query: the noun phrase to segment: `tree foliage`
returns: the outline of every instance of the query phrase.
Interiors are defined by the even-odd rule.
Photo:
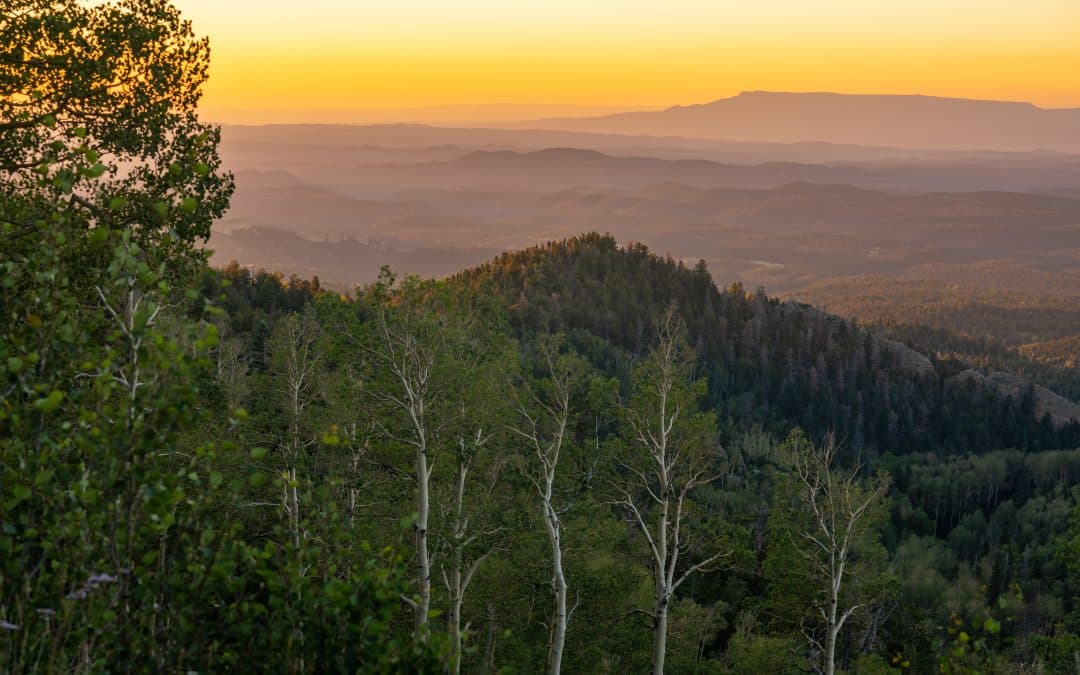
[[[209,270],[199,245],[226,207],[233,183],[217,158],[218,130],[200,123],[195,110],[209,59],[208,44],[164,1],[9,0],[0,19],[0,656],[0,670],[11,671],[497,672],[501,671],[668,672],[1008,672],[1032,663],[1048,672],[1070,672],[1080,637],[1077,458],[1080,427],[1036,418],[1032,391],[1006,396],[954,377],[955,363],[923,360],[906,347],[812,309],[713,284],[707,272],[595,234],[515,253],[449,280],[397,279],[389,272],[351,297],[325,291],[319,283],[239,267]]]

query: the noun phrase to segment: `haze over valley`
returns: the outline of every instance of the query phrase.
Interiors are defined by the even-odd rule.
[[[1041,345],[1080,334],[1080,155],[1046,147],[1070,149],[1080,134],[1080,113],[1074,110],[1043,110],[1022,104],[901,97],[777,94],[754,92],[697,108],[504,124],[515,128],[425,126],[416,124],[225,126],[221,156],[238,180],[232,207],[211,238],[215,264],[230,262],[309,277],[343,290],[373,280],[384,263],[407,275],[444,276],[490,259],[495,254],[590,231],[609,232],[622,242],[640,242],[692,265],[703,258],[719,284],[738,282],[872,323],[911,323],[920,317],[969,337],[989,334],[1032,355],[1041,354]],[[702,129],[682,122],[688,112],[713,124],[710,139],[679,135]],[[897,132],[901,119],[914,119],[902,129],[922,129],[924,136]],[[630,127],[628,120],[651,120],[650,125]],[[1054,124],[1031,124],[1040,115]]]

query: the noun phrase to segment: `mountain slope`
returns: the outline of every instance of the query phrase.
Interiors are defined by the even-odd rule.
[[[597,365],[614,374],[626,374],[626,354],[642,355],[653,337],[653,322],[668,306],[675,305],[687,324],[689,339],[709,380],[711,399],[729,424],[746,429],[761,425],[780,435],[797,423],[817,435],[834,428],[854,451],[980,453],[998,447],[1039,448],[1080,446],[1080,420],[1036,419],[1036,391],[1028,384],[1003,392],[953,377],[967,368],[954,361],[931,361],[901,344],[878,338],[853,324],[798,303],[773,300],[760,293],[747,293],[740,284],[720,291],[702,264],[692,269],[672,259],[656,256],[641,244],[619,249],[612,237],[592,234],[500,256],[490,263],[455,277],[457,284],[492,284],[508,303],[513,323],[521,337],[560,330]]]
[[[1080,109],[1044,109],[1025,103],[898,95],[849,95],[822,93],[745,92],[737,96],[699,105],[677,106],[661,111],[623,113],[598,117],[547,119],[528,123],[531,128],[631,134],[700,136],[733,140],[794,142],[811,141],[946,150],[980,149],[987,150],[1020,150],[1047,149],[1080,153]]]

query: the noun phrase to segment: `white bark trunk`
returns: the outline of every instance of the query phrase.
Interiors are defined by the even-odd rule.
[[[652,675],[663,675],[665,665],[668,609],[668,599],[658,601],[655,612],[654,629]]]
[[[549,472],[545,485],[545,492],[543,496],[543,503],[545,514],[545,523],[552,551],[553,590],[555,598],[555,613],[549,660],[549,674],[560,675],[568,622],[567,585],[563,568],[561,542],[561,527],[558,516],[551,505],[553,481],[554,477],[553,472]]]
[[[835,596],[831,599],[830,606],[829,622],[824,655],[824,671],[825,675],[834,675],[835,671],[835,653],[836,641],[839,630],[837,624],[836,616],[837,608],[837,601]]]
[[[449,610],[447,627],[451,642],[451,649],[446,670],[453,675],[460,674],[463,653],[463,643],[465,635],[468,631],[468,625],[462,626],[462,609],[465,595],[477,570],[494,549],[490,548],[481,555],[466,563],[467,552],[478,536],[469,534],[469,519],[465,511],[465,491],[469,466],[463,458],[459,463],[456,484],[452,529],[453,545],[451,553],[449,571],[446,567],[442,567],[442,577],[449,596]],[[478,447],[486,442],[481,430],[477,432],[475,442]],[[462,440],[461,444],[464,452],[465,441]]]
[[[858,610],[866,606],[865,602],[851,602],[842,607],[845,578],[853,544],[854,532],[873,504],[884,496],[888,483],[878,480],[873,488],[861,494],[858,488],[859,465],[840,473],[833,470],[832,465],[837,453],[835,438],[830,435],[820,449],[812,446],[798,449],[795,455],[795,472],[802,485],[802,497],[815,521],[814,529],[802,533],[803,539],[812,545],[806,556],[808,561],[817,568],[828,585],[825,590],[826,604],[819,608],[825,629],[825,641],[821,648],[821,670],[826,675],[834,675],[836,668],[836,647],[846,621]]]
[[[620,490],[624,498],[616,503],[626,507],[648,544],[654,580],[653,637],[652,674],[660,675],[664,672],[669,609],[677,588],[692,574],[708,569],[722,555],[718,552],[692,565],[677,575],[681,554],[688,547],[682,536],[682,526],[686,515],[684,508],[688,494],[696,487],[711,482],[714,478],[705,478],[705,461],[695,465],[687,455],[694,452],[674,431],[683,414],[677,389],[679,378],[679,344],[670,330],[670,314],[667,324],[660,326],[661,338],[655,350],[659,371],[651,383],[655,388],[655,404],[651,401],[642,409],[625,408],[633,440],[647,451],[648,459],[644,467],[622,466],[636,475],[638,482]],[[639,506],[637,493],[646,493],[647,507]]]
[[[568,606],[568,586],[565,575],[561,537],[561,521],[554,503],[554,487],[561,453],[572,411],[571,400],[574,378],[580,374],[557,366],[557,352],[545,351],[554,398],[548,405],[534,392],[530,392],[539,410],[536,417],[525,403],[519,406],[525,427],[512,429],[531,444],[536,461],[536,472],[529,475],[540,497],[544,527],[551,550],[551,578],[554,612],[549,639],[548,672],[552,675],[560,675],[568,625],[573,609]]]
[[[289,493],[290,527],[294,551],[298,552],[300,548],[300,515],[298,489],[299,490],[297,472],[295,465],[289,469],[289,484],[288,491]]]
[[[415,541],[418,575],[418,600],[414,619],[417,636],[422,642],[427,640],[427,627],[431,596],[431,569],[428,545],[428,529],[430,505],[429,489],[430,485],[430,474],[427,461],[426,442],[421,432],[416,459],[417,505],[417,520],[415,528]]]
[[[464,497],[467,468],[464,463],[460,463],[456,482],[455,515],[453,526],[453,537],[452,566],[448,577],[444,567],[443,576],[450,598],[450,610],[448,618],[448,630],[451,640],[450,661],[448,671],[453,675],[460,673],[462,652],[461,608],[465,589],[463,579],[462,566],[463,568],[465,525],[463,519]]]
[[[667,611],[672,591],[674,568],[678,551],[678,540],[674,542],[673,555],[669,555],[668,544],[668,536],[670,503],[667,437],[670,428],[667,423],[667,399],[670,383],[664,382],[660,388],[659,417],[660,422],[655,444],[654,459],[657,465],[656,469],[661,481],[660,488],[659,517],[656,536],[656,567],[654,578],[656,597],[654,611],[653,663],[652,670],[653,675],[663,675],[666,652]]]

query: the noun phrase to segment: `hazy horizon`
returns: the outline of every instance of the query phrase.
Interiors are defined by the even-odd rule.
[[[179,0],[177,5],[201,35],[209,36],[215,58],[201,107],[206,117],[226,122],[281,119],[280,110],[305,113],[289,120],[340,120],[356,111],[395,110],[454,105],[531,104],[649,109],[708,102],[750,90],[903,93],[983,99],[1029,101],[1046,108],[1080,107],[1080,84],[1071,73],[1080,59],[1080,4],[1058,0],[1039,0],[1021,5],[1005,0],[872,4],[848,0],[807,3],[789,0],[760,7],[731,1],[705,3],[698,0],[574,3],[567,0],[509,5],[480,0],[451,4],[425,0],[400,5],[362,6],[335,0],[311,0],[300,14],[291,2],[236,0],[225,5],[212,0]]]
[[[291,109],[258,108],[231,111],[225,114],[206,118],[211,123],[235,126],[306,125],[332,125],[365,126],[379,124],[406,124],[483,126],[508,123],[541,121],[554,118],[593,117],[628,112],[656,112],[670,109],[707,105],[749,94],[828,95],[859,97],[902,97],[1029,105],[1044,111],[1065,111],[1080,110],[1080,106],[1043,106],[1024,100],[958,97],[909,92],[778,91],[754,89],[700,101],[676,102],[666,105],[587,105],[556,103],[484,102],[393,108],[360,108],[349,110],[314,111],[296,108]]]

